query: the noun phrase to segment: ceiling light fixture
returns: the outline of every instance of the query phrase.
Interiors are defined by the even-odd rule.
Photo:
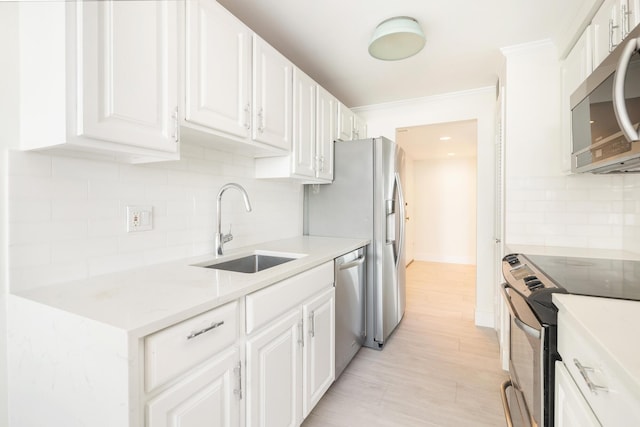
[[[439,140],[444,141],[450,140],[452,138],[449,136],[443,136],[439,138]]]
[[[425,44],[425,36],[419,24],[416,19],[405,16],[401,16],[388,19],[380,23],[376,28],[374,32],[368,49],[371,56],[378,59],[385,60],[401,60],[412,56],[421,51]]]

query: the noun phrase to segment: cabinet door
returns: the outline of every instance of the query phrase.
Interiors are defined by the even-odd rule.
[[[364,139],[367,137],[366,124],[360,117],[354,114],[353,120],[354,124],[353,126],[354,130],[353,131],[354,135],[353,139]]]
[[[254,34],[253,39],[253,105],[252,136],[254,140],[287,150],[291,150],[292,116],[292,63],[266,42]]]
[[[595,68],[600,64],[619,42],[621,38],[621,30],[619,16],[619,9],[618,0],[606,0],[601,6],[592,20],[591,26],[593,30],[593,68]]]
[[[315,127],[316,123],[316,83],[308,76],[296,68],[293,72],[293,138],[292,155],[293,161],[292,170],[294,174],[309,177],[315,177],[316,139]]]
[[[244,138],[249,137],[250,133],[251,107],[250,103],[251,49],[251,30],[215,1],[207,0],[186,1],[185,72],[185,120],[206,127]]]
[[[289,313],[279,320],[271,324],[250,338],[247,342],[247,364],[246,383],[247,411],[246,424],[250,427],[291,427],[298,426],[302,419],[301,412],[300,391],[302,387],[302,361],[301,342],[302,316],[300,308]]]
[[[303,364],[304,385],[303,396],[303,415],[306,417],[331,385],[335,377],[335,289],[332,288],[303,305],[303,316],[305,323],[305,336]]]
[[[555,405],[555,427],[600,427],[601,425],[570,375],[563,362],[557,360],[556,364]]]
[[[240,425],[241,400],[239,369],[239,351],[237,347],[233,347],[202,367],[191,372],[184,379],[150,401],[147,405],[147,427],[234,427]]]
[[[317,86],[317,101],[316,124],[316,158],[317,164],[316,177],[324,181],[329,182],[333,181],[334,149],[334,141],[336,137],[337,101],[330,93],[320,86]]]
[[[177,94],[177,7],[178,3],[169,1],[101,1],[97,2],[78,2],[77,14],[82,24],[78,26],[77,45],[78,63],[78,117],[75,131],[76,135],[168,152],[177,152],[178,129]]]
[[[354,115],[344,104],[338,103],[338,139],[345,141],[353,140],[353,125]]]

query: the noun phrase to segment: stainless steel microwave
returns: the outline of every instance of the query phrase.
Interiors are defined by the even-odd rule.
[[[586,80],[571,96],[572,158],[572,172],[610,173],[633,172],[640,172],[640,137],[638,129],[640,122],[640,27],[636,27],[608,56],[589,76]]]

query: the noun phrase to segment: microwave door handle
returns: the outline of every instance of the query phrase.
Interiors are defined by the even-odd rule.
[[[616,71],[614,75],[613,90],[613,105],[616,118],[619,125],[628,141],[635,141],[640,139],[638,132],[634,127],[629,116],[626,106],[624,92],[625,78],[631,57],[640,46],[640,38],[633,39],[626,43],[620,57]]]

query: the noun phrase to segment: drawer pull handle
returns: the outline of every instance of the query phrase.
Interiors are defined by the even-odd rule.
[[[205,328],[198,331],[192,331],[191,334],[186,337],[187,339],[191,339],[196,337],[221,326],[224,324],[224,320],[219,322],[213,323],[209,326]]]
[[[592,393],[596,394],[600,391],[609,392],[607,387],[595,384],[588,376],[589,372],[594,372],[594,368],[590,367],[583,366],[578,360],[579,359],[574,358],[574,363],[583,378],[589,389]]]

